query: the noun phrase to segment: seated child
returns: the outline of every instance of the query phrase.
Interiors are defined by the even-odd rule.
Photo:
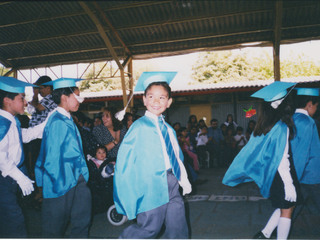
[[[243,147],[244,147],[247,142],[247,140],[244,134],[243,133],[243,128],[239,126],[236,129],[236,135],[234,137],[236,148],[238,153]]]
[[[203,126],[198,133],[196,140],[197,140],[197,154],[199,158],[200,162],[201,165],[204,166],[207,164],[205,163],[207,148],[208,138],[207,134],[208,130],[206,126]]]
[[[89,153],[87,156],[88,161],[90,162],[90,161],[95,164],[96,168],[93,167],[94,169],[99,170],[99,174],[101,171],[101,175],[103,178],[107,178],[113,175],[114,175],[114,169],[115,161],[112,160],[107,158],[107,149],[102,145],[98,145],[95,152],[96,152],[95,157],[92,157]]]
[[[198,156],[193,152],[192,152],[190,148],[192,148],[192,147],[189,140],[188,133],[186,127],[181,127],[180,130],[181,134],[179,135],[178,139],[182,152],[187,154],[193,161],[192,163],[195,171],[199,171],[199,167]]]
[[[111,177],[114,173],[114,167],[115,163],[114,159],[107,158],[107,150],[104,145],[97,145],[95,153],[96,151],[95,158],[88,154],[87,157],[88,162],[87,163],[89,171],[89,180],[88,185],[91,191],[92,197],[92,210],[93,214],[105,211],[107,210],[107,205],[111,202],[113,202],[112,196],[113,188],[113,180]]]

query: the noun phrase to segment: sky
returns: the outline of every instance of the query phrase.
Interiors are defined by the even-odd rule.
[[[158,66],[160,71],[177,71],[178,73],[176,77],[172,83],[172,85],[177,86],[184,84],[184,86],[189,78],[191,81],[192,66],[198,58],[198,52],[189,54],[151,59],[146,62],[146,64],[151,63],[153,67]],[[315,41],[309,41],[295,44],[281,45],[280,48],[280,60],[283,59],[292,57],[294,55],[299,55],[303,54],[311,58],[320,63],[320,40]],[[77,77],[77,69],[76,65],[68,65],[63,67],[63,77]],[[24,80],[25,77],[32,80],[32,82],[36,82],[38,75],[34,73],[32,75],[30,70],[26,70],[22,72],[24,76],[24,78],[20,73],[18,73],[18,79]],[[37,69],[37,72],[41,75],[49,75],[52,79],[56,79],[57,77],[49,71],[45,72],[45,69]],[[260,51],[263,49],[267,51],[272,57],[272,47],[267,47],[263,48],[254,48],[254,51]],[[85,64],[79,64],[78,76],[80,75],[87,65]],[[52,67],[53,70],[59,74],[60,74],[61,70],[60,66],[56,67]],[[243,51],[242,49],[237,49],[233,51]],[[30,90],[26,93],[29,95]]]

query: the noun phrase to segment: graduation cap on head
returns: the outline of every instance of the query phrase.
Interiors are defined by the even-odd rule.
[[[52,85],[54,90],[57,89],[71,87],[77,87],[75,83],[84,79],[70,78],[60,78],[46,83],[41,84],[44,85]]]
[[[155,82],[166,82],[169,84],[170,84],[172,80],[173,80],[177,73],[178,72],[168,72],[158,71],[154,71],[152,72],[143,72],[140,76],[134,90],[134,92],[143,91],[152,83]]]
[[[253,97],[260,98],[267,102],[271,102],[282,99],[291,91],[292,87],[296,85],[296,83],[288,82],[283,82],[277,81],[259,90],[250,96]]]
[[[153,71],[151,72],[143,72],[140,76],[134,89],[134,92],[145,91],[146,89],[151,83],[156,82],[166,82],[170,84],[172,80],[173,80],[177,73],[178,72],[169,72],[157,71]],[[133,94],[132,94],[124,109],[116,113],[115,116],[118,120],[122,121],[126,112],[126,110],[133,96]]]
[[[319,88],[295,88],[297,91],[297,95],[313,96],[317,96],[316,97],[320,95],[319,92]]]
[[[25,87],[29,87],[27,86],[34,87],[38,87],[38,86],[25,82],[24,82],[12,77],[8,77],[2,76],[0,78],[0,89],[8,92],[15,93],[24,93],[25,91]]]

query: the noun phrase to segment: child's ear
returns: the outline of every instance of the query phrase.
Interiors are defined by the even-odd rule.
[[[168,109],[171,105],[173,100],[171,99],[173,98],[169,98],[167,105],[167,107]]]
[[[8,106],[12,101],[13,100],[7,97],[4,97],[3,100],[3,104],[4,106]]]

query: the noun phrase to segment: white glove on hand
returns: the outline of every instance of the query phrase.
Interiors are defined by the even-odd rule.
[[[295,188],[293,184],[284,184],[285,198],[286,201],[292,202],[296,202],[297,196]]]
[[[23,176],[21,175],[18,180],[17,182],[22,191],[23,195],[23,196],[27,196],[27,195],[31,194],[31,193],[34,189],[33,183],[35,182],[29,179],[29,178],[24,175]]]

